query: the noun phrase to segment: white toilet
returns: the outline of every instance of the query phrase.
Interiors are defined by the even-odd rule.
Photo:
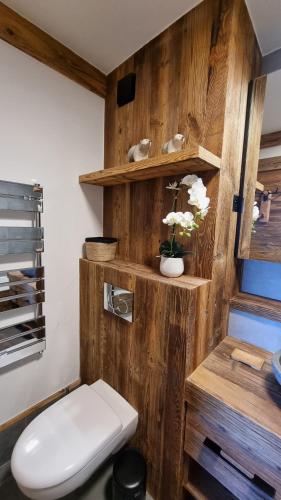
[[[12,456],[11,465],[13,475],[21,491],[29,498],[50,500],[59,498],[69,493],[84,483],[103,462],[112,454],[118,451],[133,435],[137,429],[138,414],[125,399],[120,396],[113,388],[101,380],[89,386],[83,385],[44,411],[27,426],[16,443]]]

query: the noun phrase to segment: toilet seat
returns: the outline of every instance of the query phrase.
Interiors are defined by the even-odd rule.
[[[12,472],[22,490],[25,488],[29,491],[36,490],[47,490],[55,487],[70,480],[88,467],[95,457],[102,455],[103,451],[119,443],[124,424],[114,409],[114,397],[120,405],[120,417],[123,418],[121,409],[126,411],[130,408],[133,427],[129,432],[136,428],[137,414],[123,398],[110,387],[101,380],[91,386],[84,385],[50,407],[32,421],[19,438],[12,456]],[[93,390],[96,384],[97,390]],[[104,392],[105,397],[101,397]]]

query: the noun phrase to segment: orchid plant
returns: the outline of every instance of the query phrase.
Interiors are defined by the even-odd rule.
[[[166,215],[162,222],[171,227],[170,239],[160,244],[160,252],[161,256],[174,258],[178,257],[182,257],[188,253],[181,244],[176,241],[176,233],[179,228],[179,235],[182,236],[191,237],[192,232],[198,230],[200,222],[204,220],[209,210],[210,200],[206,195],[207,190],[203,183],[202,179],[195,175],[187,175],[182,179],[169,184],[166,188],[174,192],[172,211]],[[179,194],[182,190],[186,190],[187,194],[187,201],[189,205],[193,207],[191,211],[181,212],[177,212],[177,206]]]

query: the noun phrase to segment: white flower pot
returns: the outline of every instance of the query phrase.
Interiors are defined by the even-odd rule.
[[[168,277],[178,277],[182,275],[184,271],[184,262],[183,258],[177,258],[167,257],[161,256],[160,269],[161,274]]]

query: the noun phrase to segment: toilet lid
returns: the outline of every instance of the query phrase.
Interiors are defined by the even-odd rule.
[[[41,489],[57,485],[71,477],[88,464],[90,460],[112,440],[122,429],[121,421],[112,408],[89,386],[83,385],[44,411],[29,424],[20,437],[14,449],[12,457],[12,471],[18,483],[27,488]]]

